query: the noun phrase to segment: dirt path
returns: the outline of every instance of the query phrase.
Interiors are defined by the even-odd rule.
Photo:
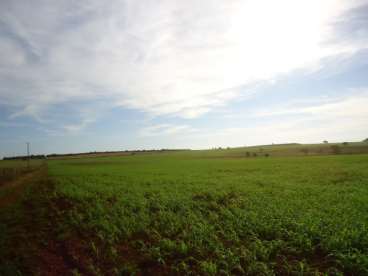
[[[10,205],[15,203],[21,196],[24,190],[27,185],[34,177],[40,173],[40,171],[36,170],[20,177],[17,179],[1,185],[0,188],[0,208],[2,208],[10,206]]]
[[[47,168],[41,167],[35,171],[30,172],[14,181],[8,182],[0,186],[0,211],[4,211],[0,221],[6,225],[6,250],[0,246],[0,275],[2,275],[2,258],[12,265],[12,273],[5,275],[15,275],[17,271],[21,271],[25,275],[53,276],[64,275],[72,275],[72,271],[77,269],[84,275],[92,275],[84,270],[73,257],[75,246],[80,244],[77,239],[71,242],[58,240],[57,235],[56,226],[58,222],[53,210],[44,211],[51,206],[45,196],[51,191],[47,181]],[[25,198],[20,205],[16,207],[17,217],[12,216],[13,210],[4,208],[11,206],[21,200],[26,188],[32,186],[32,191],[36,191]]]

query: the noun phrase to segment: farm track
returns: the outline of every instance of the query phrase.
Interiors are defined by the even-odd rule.
[[[38,170],[30,172],[22,176],[15,180],[11,181],[5,183],[0,186],[0,208],[4,208],[16,203],[23,193],[27,185],[30,181],[36,177],[41,174],[41,169],[38,169]],[[5,192],[3,196],[1,196],[1,192]]]
[[[70,249],[66,247],[65,243],[58,240],[55,228],[58,221],[58,216],[54,212],[47,196],[52,191],[52,186],[47,176],[47,167],[43,166],[20,177],[15,180],[4,183],[0,186],[0,202],[1,220],[6,226],[6,235],[4,248],[0,248],[0,275],[14,275],[20,272],[26,275],[72,275],[71,271],[76,268],[83,273],[83,267],[79,267],[77,263],[70,254]],[[30,194],[25,190],[32,189]],[[9,263],[11,269],[9,273],[8,269]],[[85,273],[82,275],[89,275]]]

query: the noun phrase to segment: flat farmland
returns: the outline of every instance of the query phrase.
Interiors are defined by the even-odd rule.
[[[214,158],[203,152],[189,151],[185,152],[115,157],[106,157],[48,161],[49,181],[53,183],[49,198],[52,209],[59,215],[55,224],[59,239],[67,244],[68,253],[79,262],[74,271],[83,273],[108,274],[217,275],[277,275],[368,274],[368,155],[341,155],[296,157]]]

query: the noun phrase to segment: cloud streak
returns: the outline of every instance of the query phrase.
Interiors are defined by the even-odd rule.
[[[335,1],[297,1],[284,0],[275,2],[265,1],[127,1],[111,1],[107,4],[96,0],[51,2],[40,0],[31,3],[27,1],[2,1],[0,9],[0,80],[2,84],[0,91],[0,103],[13,107],[13,117],[30,116],[40,121],[47,116],[50,107],[79,101],[104,99],[109,106],[136,109],[155,116],[175,116],[185,118],[195,118],[235,99],[245,93],[244,88],[260,81],[272,79],[296,69],[317,65],[322,58],[343,53],[348,54],[367,46],[365,41],[352,40],[347,43],[325,42],[325,37],[334,37],[334,25],[330,23],[343,13],[357,6],[361,2]],[[355,16],[348,23],[354,25]],[[71,123],[67,129],[75,129]]]
[[[200,145],[204,148],[208,147],[209,140],[212,146],[233,146],[254,145],[276,143],[298,142],[303,143],[318,143],[326,139],[337,142],[348,141],[357,141],[362,140],[367,136],[368,114],[366,107],[368,102],[368,94],[366,93],[356,97],[347,97],[344,99],[334,100],[320,104],[310,105],[299,109],[295,108],[286,113],[279,110],[272,110],[266,113],[256,115],[262,117],[266,116],[268,120],[253,123],[248,121],[241,127],[224,127],[219,131],[215,129],[202,129],[200,133],[195,133],[182,137],[185,140],[196,140],[196,145]]]
[[[268,110],[260,110],[256,111],[249,116],[254,117],[270,117],[290,115],[295,115],[314,116],[324,120],[327,117],[337,120],[341,118],[355,118],[359,119],[364,118],[368,118],[368,109],[366,108],[368,105],[368,94],[367,89],[356,89],[349,91],[348,96],[343,96],[332,98],[324,98],[309,100],[300,101],[297,103],[290,103],[280,107]]]
[[[196,131],[195,129],[187,125],[183,125],[163,124],[155,124],[157,125],[152,125],[144,128],[140,130],[140,136],[143,137],[164,136],[168,136],[180,134],[184,134],[187,135],[191,133],[195,133]]]

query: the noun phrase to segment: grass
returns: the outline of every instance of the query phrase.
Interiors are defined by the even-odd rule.
[[[15,180],[24,175],[28,173],[36,170],[41,166],[45,164],[45,161],[41,160],[30,160],[29,165],[28,167],[28,162],[23,160],[1,160],[0,163],[0,195],[5,190],[9,188],[1,186],[5,184]]]
[[[27,166],[27,160],[0,160],[0,168],[26,168]],[[30,160],[30,167],[35,167],[39,166],[44,163],[44,160],[34,159],[35,160]]]
[[[317,156],[317,153],[329,154],[330,145],[276,145],[222,150],[143,153],[134,155],[48,160],[48,169],[44,166],[30,180],[22,197],[17,204],[0,209],[0,275],[143,275],[364,275],[368,274],[368,154],[331,155]],[[364,152],[366,145],[361,143],[349,143],[344,149],[343,153]],[[0,167],[22,167],[17,161],[1,161]],[[300,150],[305,147],[309,149],[307,154]]]
[[[52,208],[58,215],[57,228],[58,240],[67,241],[68,254],[78,261],[74,272],[98,274],[132,274],[136,273],[226,275],[230,274],[265,275],[351,274],[360,276],[368,272],[368,155],[346,155],[254,158],[240,158],[242,149],[201,152],[194,151],[118,157],[105,157],[49,161],[49,174],[53,183],[51,202]]]

